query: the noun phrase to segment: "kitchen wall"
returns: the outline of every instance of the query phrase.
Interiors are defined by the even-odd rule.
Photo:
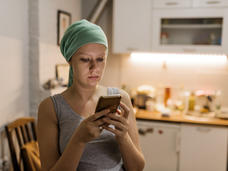
[[[0,128],[5,123],[17,117],[21,116],[28,115],[29,111],[28,100],[28,7],[27,0],[22,0],[18,1],[12,0],[3,1],[5,0],[0,0],[0,22],[1,20],[0,37],[1,41],[0,42],[1,53],[0,68],[0,73],[1,87],[0,92],[1,96],[0,101]]]
[[[166,68],[163,68],[164,63],[160,62],[161,63],[150,61],[146,63],[134,62],[131,60],[129,56],[121,57],[122,74],[121,75],[121,84],[125,84],[132,88],[136,87],[142,84],[148,84],[152,85],[156,87],[163,86],[167,86],[174,87],[175,91],[179,88],[183,88],[187,90],[206,89],[218,89],[222,91],[222,104],[228,107],[228,64],[222,65],[216,65],[218,64],[211,65],[207,65],[203,63],[199,64],[192,64],[184,63],[180,64],[166,63]]]
[[[0,81],[1,85],[0,92],[0,152],[0,159],[8,152],[8,147],[6,144],[4,132],[4,124],[18,117],[25,116],[29,115],[29,105],[28,76],[28,12],[27,14],[28,8],[27,0],[22,0],[18,1],[12,0],[3,1],[5,0],[0,0],[0,19],[1,23],[0,34],[0,49],[1,53],[0,68]]]
[[[80,19],[81,5],[80,0],[68,0],[67,2],[60,0],[22,0],[18,1],[12,0],[0,0],[0,19],[1,23],[0,34],[0,47],[1,51],[0,70],[0,75],[1,87],[0,92],[1,96],[0,101],[0,161],[5,154],[9,158],[8,146],[5,140],[4,129],[4,125],[22,116],[36,115],[38,105],[42,97],[49,93],[42,95],[37,94],[44,91],[33,91],[36,89],[31,89],[34,83],[39,84],[35,86],[40,88],[43,83],[49,79],[55,77],[55,64],[65,62],[59,50],[59,46],[57,46],[57,10],[60,9],[70,12],[72,16],[72,21]],[[33,108],[31,110],[31,101],[36,98]],[[31,35],[34,31],[38,35]],[[32,20],[36,18],[36,22]],[[39,79],[38,82],[33,81]],[[38,76],[40,78],[34,78]]]
[[[12,0],[5,1],[1,0],[0,11],[1,27],[0,32],[1,56],[2,56],[0,64],[1,84],[0,114],[1,114],[0,126],[14,118],[29,114],[29,111],[28,70],[29,63],[28,56],[29,51],[28,46],[28,0],[22,0],[19,2]],[[63,0],[40,0],[38,4],[39,12],[39,26],[40,36],[38,37],[39,41],[39,52],[40,54],[38,62],[39,66],[39,70],[40,84],[42,84],[49,79],[55,77],[55,63],[64,63],[65,61],[61,54],[57,45],[57,9],[65,10],[72,14],[72,21],[80,19],[80,0],[68,0],[66,4]]]

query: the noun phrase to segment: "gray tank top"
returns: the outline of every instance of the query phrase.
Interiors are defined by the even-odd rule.
[[[86,144],[86,146],[81,158],[78,166],[77,171],[124,171],[123,164],[120,152],[114,134],[106,130],[103,130],[99,138],[93,140]],[[75,112],[73,110],[60,93],[55,95],[51,96],[54,106],[58,121],[59,133],[59,153],[62,154],[68,142],[75,130],[83,120],[84,118]],[[117,88],[113,88],[109,87],[107,90],[107,95],[119,94],[119,90]]]

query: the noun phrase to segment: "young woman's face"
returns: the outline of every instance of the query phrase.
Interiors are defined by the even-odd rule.
[[[81,85],[82,86],[87,87],[96,86],[97,84],[101,79],[105,68],[106,62],[106,48],[105,46],[101,44],[91,43],[92,44],[87,44],[78,49],[78,51],[73,55],[71,60],[70,63],[71,64],[73,68],[74,78],[74,82]]]

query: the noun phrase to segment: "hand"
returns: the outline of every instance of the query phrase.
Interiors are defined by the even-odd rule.
[[[75,136],[79,142],[84,143],[86,143],[100,136],[102,129],[101,129],[105,122],[101,119],[98,119],[101,117],[107,115],[110,111],[110,109],[107,109],[103,110],[90,116],[81,122],[77,129],[76,128]]]
[[[121,109],[120,111],[118,108],[117,113],[110,113],[102,119],[106,124],[102,127],[107,130],[108,130],[116,135],[117,142],[122,140],[126,137],[128,130],[129,125],[128,122],[128,117],[130,110],[125,104],[121,102],[120,105]],[[115,127],[114,129],[107,126],[108,125],[114,125]]]

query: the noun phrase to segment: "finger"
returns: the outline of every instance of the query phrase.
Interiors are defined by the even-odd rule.
[[[113,114],[109,114],[106,116],[113,120],[118,121],[125,125],[127,124],[126,118],[123,117],[118,115]]]
[[[123,113],[125,114],[123,116],[126,118],[128,118],[130,110],[128,106],[127,108],[127,105],[122,102],[120,102],[120,107],[125,111]]]
[[[90,116],[89,120],[94,121],[102,117],[103,116],[107,115],[110,111],[110,109],[105,109],[101,111],[96,113],[91,116]]]
[[[93,120],[94,125],[98,127],[103,126],[105,123],[106,122],[102,119],[98,119],[94,121]]]
[[[99,126],[99,131],[102,132],[103,128],[104,130],[103,126]]]
[[[125,130],[126,128],[125,127],[121,122],[112,120],[106,117],[107,118],[103,118],[103,119],[105,122],[105,123],[115,126],[115,128],[121,130]]]
[[[117,136],[120,136],[121,135],[121,131],[117,130],[118,129],[114,129],[110,127],[106,126],[103,127],[103,128],[113,133]]]
[[[116,114],[117,112],[120,116],[122,112],[121,109],[117,109],[116,112]]]

